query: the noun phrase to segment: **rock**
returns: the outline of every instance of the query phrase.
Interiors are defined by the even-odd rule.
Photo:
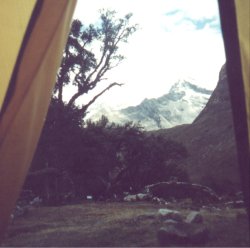
[[[164,227],[160,228],[160,229],[157,234],[159,243],[162,246],[193,246],[202,245],[206,244],[208,237],[209,232],[207,228],[205,226],[197,224],[184,223],[184,222],[180,223],[176,222],[178,223],[172,223],[168,224]]]
[[[243,193],[244,192],[240,191],[236,193],[235,196],[236,200],[242,200],[243,202],[244,198]]]
[[[238,200],[240,201],[233,201],[227,202],[224,204],[226,207],[233,208],[244,208],[245,206],[245,204],[243,200]]]
[[[150,198],[151,197],[147,194],[139,193],[138,194],[132,195],[126,195],[123,199],[123,200],[128,202],[139,201],[149,200]]]
[[[237,200],[239,201],[235,201],[233,205],[234,208],[241,208],[245,207],[245,202],[242,200]]]
[[[17,203],[21,203],[18,205],[26,205],[30,203],[30,201],[32,201],[35,197],[34,193],[30,190],[22,190],[20,193],[19,197],[17,201]]]
[[[186,244],[188,239],[187,234],[184,232],[180,230],[173,225],[171,224],[172,225],[167,225],[167,227],[163,227],[158,231],[157,235],[159,243],[162,246],[177,245],[181,246]]]
[[[17,217],[25,216],[28,212],[29,210],[28,206],[24,206],[22,207],[17,205],[15,208],[13,214],[12,212],[13,218],[14,219]]]
[[[13,213],[10,215],[9,222],[9,224],[13,224],[14,222],[15,217]]]
[[[143,201],[144,200],[148,200],[149,199],[149,195],[147,194],[139,193],[136,195],[137,199],[138,200]]]
[[[187,223],[201,223],[203,222],[203,218],[201,214],[200,213],[196,211],[193,211],[189,213],[185,221]]]
[[[221,209],[217,207],[213,206],[202,206],[202,210],[204,210],[210,212],[216,212],[221,211]]]
[[[87,195],[86,198],[88,200],[93,200],[93,196],[91,195]]]
[[[177,221],[172,219],[168,219],[164,221],[164,224],[173,224],[177,223]]]
[[[42,199],[39,197],[35,197],[32,201],[31,200],[29,204],[32,206],[36,206],[37,207],[41,205],[42,203]]]
[[[179,214],[179,211],[169,209],[165,208],[163,209],[159,209],[158,212],[160,215],[164,216],[171,213]]]
[[[173,197],[178,200],[183,199],[190,198],[193,202],[200,203],[215,203],[220,201],[220,199],[213,190],[208,187],[201,185],[197,184],[193,184],[185,182],[175,182],[172,181],[168,182],[162,182],[146,186],[145,188],[145,192],[159,198],[163,198],[165,200],[169,200],[173,198]]]
[[[183,220],[183,219],[179,211],[172,210],[168,209],[159,209],[158,212],[159,215],[162,220],[166,220],[169,219],[174,220],[178,222],[182,222]]]
[[[127,202],[133,202],[137,200],[137,195],[128,195],[126,196],[125,196],[123,200]]]
[[[193,245],[204,245],[208,239],[209,234],[209,230],[204,226],[200,226],[195,228],[194,229],[190,234],[189,239],[189,243]]]
[[[150,213],[152,214],[146,214],[138,215],[135,219],[139,221],[147,220],[151,220],[156,218],[156,217],[155,213]]]
[[[161,204],[162,205],[166,203],[166,201],[164,199],[156,197],[153,197],[152,200],[153,203]]]

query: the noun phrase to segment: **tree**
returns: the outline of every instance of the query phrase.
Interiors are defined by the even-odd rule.
[[[95,102],[97,98],[113,87],[120,84],[115,82],[111,83],[96,95],[86,104],[82,106],[77,106],[75,102],[81,96],[88,93],[96,87],[98,83],[105,80],[105,74],[120,63],[125,58],[119,52],[119,48],[120,44],[128,41],[129,36],[136,31],[136,25],[130,25],[131,14],[125,15],[124,18],[116,18],[116,12],[107,10],[107,11],[102,10],[100,13],[100,20],[96,26],[92,25],[85,27],[81,21],[77,20],[73,20],[71,29],[66,46],[64,51],[61,65],[58,71],[54,92],[37,150],[32,163],[32,171],[42,170],[52,168],[58,169],[62,174],[70,174],[69,168],[73,162],[81,161],[80,152],[86,132],[83,132],[83,119],[89,106]],[[63,102],[63,96],[65,88],[70,85],[75,86],[76,92],[72,94],[68,102]]]
[[[64,106],[63,110],[65,118],[65,125],[60,127],[56,125],[56,121],[49,130],[47,123],[46,133],[43,133],[35,158],[34,163],[36,166],[30,176],[30,182],[39,186],[39,191],[42,196],[50,196],[47,201],[52,200],[53,204],[68,193],[72,193],[76,197],[82,197],[90,194],[97,198],[101,196],[106,197],[111,197],[114,193],[119,195],[123,192],[131,189],[135,192],[141,191],[146,185],[162,181],[169,181],[173,176],[183,181],[187,179],[185,171],[180,166],[184,157],[188,156],[185,147],[179,143],[151,134],[146,133],[140,125],[130,122],[122,125],[109,122],[107,118],[103,117],[97,122],[87,121],[83,129],[80,124],[80,121],[76,114]],[[59,105],[51,105],[51,113],[56,110]],[[53,123],[48,115],[48,123]],[[71,116],[75,117],[70,122]],[[42,162],[43,166],[38,167]]]
[[[118,183],[123,186],[123,190],[130,188],[135,192],[142,190],[144,186],[150,184],[162,181],[167,181],[174,177],[178,178],[180,180],[188,180],[186,172],[180,166],[183,159],[187,157],[187,149],[181,144],[172,140],[169,140],[157,135],[147,133],[142,131],[135,126],[130,126],[129,132],[133,134],[130,138],[128,132],[124,137],[124,144],[121,151],[123,159],[123,163],[125,164],[113,184],[114,185]]]
[[[47,197],[48,202],[54,199],[58,202],[65,193],[73,192],[75,196],[81,197],[85,194],[91,194],[97,197],[110,195],[114,192],[122,192],[131,187],[136,191],[141,190],[146,184],[160,180],[168,179],[175,172],[173,168],[169,174],[166,164],[167,160],[185,156],[185,149],[179,144],[172,142],[168,142],[158,137],[148,136],[139,124],[129,123],[122,125],[111,123],[104,117],[95,123],[90,121],[83,124],[83,119],[89,106],[99,97],[112,87],[122,84],[113,82],[97,94],[87,103],[81,106],[76,104],[77,99],[93,90],[101,81],[105,80],[104,75],[122,61],[124,57],[118,53],[120,44],[127,41],[129,36],[136,31],[136,26],[130,24],[131,13],[120,19],[115,19],[115,11],[102,11],[100,21],[97,26],[90,25],[86,27],[78,20],[73,21],[67,44],[64,52],[61,66],[58,72],[55,90],[41,137],[33,162],[31,177],[32,184],[39,180],[41,194]],[[74,85],[77,90],[71,96],[68,102],[63,102],[63,92],[68,85]],[[94,53],[91,49],[94,45],[100,47],[100,52]]]
[[[57,76],[55,90],[58,100],[62,105],[63,101],[63,93],[64,87],[71,84],[76,86],[77,90],[71,97],[67,104],[68,108],[74,106],[77,99],[95,88],[99,82],[105,80],[104,75],[109,71],[119,65],[124,58],[124,56],[119,53],[119,46],[120,44],[128,41],[129,36],[135,32],[138,26],[134,25],[130,25],[130,19],[132,14],[125,15],[124,18],[116,18],[116,11],[102,10],[100,17],[100,24],[96,26],[92,25],[85,27],[80,20],[74,20],[63,55],[62,63]],[[89,106],[95,102],[95,100],[111,88],[115,86],[121,86],[121,83],[115,82],[111,83],[87,103],[80,107],[79,111],[84,115]],[[96,49],[93,53],[92,49],[94,45],[99,47],[99,55]]]

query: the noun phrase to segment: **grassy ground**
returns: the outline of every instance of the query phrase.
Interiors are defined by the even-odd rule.
[[[79,247],[88,246],[122,246],[126,247],[131,246],[135,247],[142,246],[154,247],[158,245],[156,233],[158,229],[164,225],[158,218],[154,217],[158,210],[161,206],[148,203],[95,203],[86,202],[81,204],[57,207],[43,207],[31,209],[26,216],[17,218],[10,226],[6,239],[2,245],[15,247],[20,246],[26,247],[49,246]],[[228,210],[210,212],[203,210],[204,223],[210,230],[210,236],[206,246],[229,246],[233,247],[240,246],[249,246],[249,238],[247,218],[244,209],[232,209]],[[189,210],[181,210],[182,215],[186,216]]]

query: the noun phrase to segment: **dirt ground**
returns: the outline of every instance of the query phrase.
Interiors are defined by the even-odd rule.
[[[36,247],[40,246],[49,247],[101,247],[105,246],[120,247],[155,247],[159,246],[157,239],[157,231],[164,225],[157,215],[158,209],[166,207],[145,202],[127,203],[121,203],[83,202],[82,204],[54,207],[42,207],[30,209],[26,215],[15,219],[10,225],[6,238],[2,246],[15,247]],[[249,232],[247,216],[244,209],[236,209],[212,210],[200,210],[204,218],[204,223],[210,231],[209,238],[205,246],[228,247],[237,247],[242,246],[249,247]],[[186,209],[180,209],[177,204],[174,208],[180,211],[184,218],[191,211]]]

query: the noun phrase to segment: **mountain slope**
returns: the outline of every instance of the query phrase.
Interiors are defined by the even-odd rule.
[[[234,136],[232,116],[230,102],[225,66],[223,66],[220,73],[218,85],[213,93],[206,106],[192,124],[178,126],[173,128],[157,131],[162,135],[176,140],[184,144],[187,148],[189,153],[189,157],[186,162],[186,167],[190,177],[191,181],[208,185],[220,191],[224,191],[228,192],[232,191],[239,190],[239,178],[237,164],[237,157]]]
[[[201,88],[190,82],[183,80],[179,81],[173,85],[168,94],[163,95],[162,97],[150,99],[146,99],[138,105],[115,111],[111,109],[105,108],[100,109],[94,114],[89,118],[96,120],[100,118],[102,114],[107,116],[110,121],[118,123],[124,123],[129,121],[140,122],[142,126],[144,126],[146,130],[155,130],[163,128],[167,128],[186,123],[191,123],[205,106],[212,92],[206,89]]]

